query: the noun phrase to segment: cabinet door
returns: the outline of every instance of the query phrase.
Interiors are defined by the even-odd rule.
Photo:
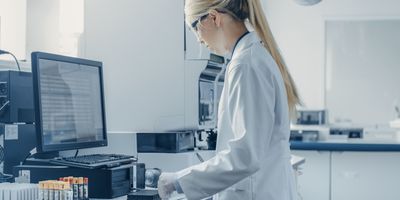
[[[85,0],[85,19],[84,56],[93,59],[103,61],[105,99],[106,103],[107,123],[109,132],[161,131],[165,129],[175,129],[183,126],[184,122],[184,0],[147,0],[143,1],[123,0]]]
[[[364,200],[375,200],[379,199],[390,200],[398,200],[400,197],[399,185],[400,175],[400,152],[342,152],[344,153],[332,152],[332,200],[353,200],[357,199]]]
[[[309,151],[297,150],[292,152],[292,154],[306,158],[305,159],[305,163],[299,167],[302,174],[298,176],[298,191],[303,200],[329,200],[329,186],[330,178],[329,174],[330,162],[330,152],[326,151]]]

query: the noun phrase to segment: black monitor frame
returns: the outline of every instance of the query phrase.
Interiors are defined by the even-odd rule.
[[[102,62],[84,59],[53,54],[42,52],[32,52],[31,56],[32,68],[33,87],[34,97],[35,121],[35,126],[37,138],[37,152],[48,152],[68,150],[73,150],[85,148],[98,147],[107,146],[107,135],[105,107],[103,82]],[[42,123],[42,108],[41,104],[40,83],[40,70],[38,64],[39,59],[51,60],[55,61],[71,63],[89,66],[95,67],[99,69],[100,90],[101,102],[102,115],[103,123],[103,136],[104,140],[100,141],[89,142],[85,142],[72,144],[61,144],[45,145],[44,143]]]

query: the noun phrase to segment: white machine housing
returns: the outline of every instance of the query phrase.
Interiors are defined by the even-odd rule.
[[[185,63],[185,101],[185,122],[184,122],[186,130],[209,130],[217,128],[217,118],[218,106],[223,86],[225,69],[224,60],[222,57],[216,57],[211,60],[186,60]]]

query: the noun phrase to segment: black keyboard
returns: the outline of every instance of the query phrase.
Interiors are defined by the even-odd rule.
[[[129,164],[133,162],[136,162],[137,160],[134,156],[115,154],[93,154],[89,155],[83,155],[75,157],[61,157],[55,158],[50,160],[51,163],[74,167],[87,168],[91,169],[100,168],[108,168],[115,167],[126,164]]]

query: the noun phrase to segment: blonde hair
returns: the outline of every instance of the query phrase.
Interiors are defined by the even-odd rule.
[[[186,22],[189,24],[198,18],[212,10],[224,11],[232,15],[233,18],[243,21],[248,20],[262,41],[264,46],[274,59],[278,66],[284,81],[287,94],[289,110],[293,115],[297,104],[301,104],[299,95],[294,82],[280,53],[277,45],[264,14],[260,0],[186,0],[185,8]]]

